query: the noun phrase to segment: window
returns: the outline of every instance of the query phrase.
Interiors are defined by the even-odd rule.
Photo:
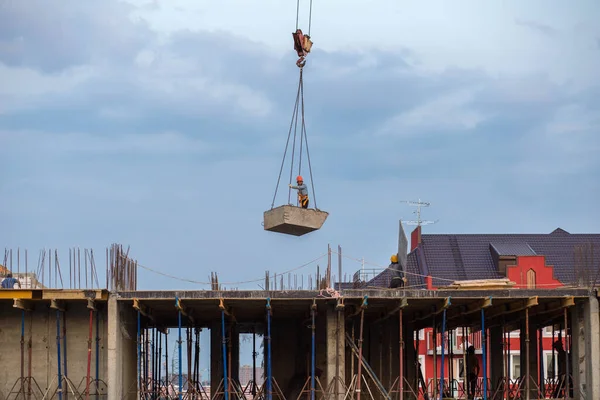
[[[425,338],[425,333],[423,329],[419,330],[415,334],[415,339],[416,341],[418,337],[418,340],[424,340]]]
[[[516,354],[512,354],[514,355],[511,355],[511,379],[513,380],[518,378],[521,376],[520,359],[520,355]]]
[[[552,326],[548,326],[544,328],[543,329],[543,335],[546,337],[552,337],[553,328]],[[559,332],[560,332],[562,337],[564,337],[564,330],[560,330],[557,328],[555,328],[554,332],[555,340],[559,339],[558,338]]]
[[[556,377],[556,373],[558,370],[558,355],[554,353],[554,364],[552,361],[552,352],[544,352],[545,358],[544,363],[545,361],[544,368],[544,378],[547,379],[552,377]]]
[[[465,370],[464,359],[462,358],[459,358],[455,359],[455,371],[458,371],[458,379],[462,381],[465,377]]]
[[[426,377],[426,370],[425,365],[426,359],[425,355],[419,355],[418,358],[420,365],[422,375],[425,380]]]
[[[527,288],[530,289],[535,289],[536,287],[536,273],[533,269],[529,269],[527,272]]]

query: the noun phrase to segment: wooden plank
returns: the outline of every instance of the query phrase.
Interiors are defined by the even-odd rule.
[[[107,292],[103,290],[80,290],[58,289],[44,289],[42,295],[42,299],[50,300],[54,299],[75,300],[86,300],[90,298],[97,300],[107,300],[108,296]]]

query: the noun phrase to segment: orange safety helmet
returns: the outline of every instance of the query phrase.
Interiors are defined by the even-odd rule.
[[[298,175],[300,176],[297,176],[296,181],[299,182],[303,182],[303,180],[302,176]]]

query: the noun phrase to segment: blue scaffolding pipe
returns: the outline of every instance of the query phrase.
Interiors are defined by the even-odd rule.
[[[178,344],[179,350],[178,348],[179,354],[179,400],[182,400],[182,391],[183,387],[182,382],[182,342],[181,329],[182,325],[181,320],[181,309],[179,309],[178,314],[178,331],[179,339]],[[178,302],[178,299],[175,300]]]
[[[271,353],[271,311],[270,298],[267,298],[267,303],[266,307],[267,311],[267,367],[267,400],[272,400],[272,376]]]
[[[222,331],[222,350],[223,360],[224,382],[223,380],[225,400],[229,400],[229,390],[227,371],[227,351],[226,347],[225,324],[225,312],[226,311],[222,310],[222,319],[221,323]]]
[[[60,310],[57,310],[56,318],[57,336],[57,354],[58,376],[58,390],[59,400],[62,400],[62,383],[61,366],[61,362],[60,339]]]
[[[313,308],[311,310],[312,323],[311,326],[312,331],[311,344],[311,400],[315,400],[315,349],[316,345],[315,340],[315,308],[315,304],[313,304]]]
[[[441,364],[440,385],[439,400],[443,400],[444,396],[444,385],[445,371],[444,367],[445,357],[445,339],[444,341],[446,326],[446,309],[443,310],[442,321],[441,344]]]
[[[481,309],[481,326],[482,348],[483,370],[483,400],[487,400],[487,361],[486,344],[485,317],[485,313],[484,309]]]
[[[142,372],[141,365],[141,314],[139,310],[138,309],[137,316],[137,334],[138,344],[137,348],[138,368],[138,393],[140,393],[142,388],[141,376]]]

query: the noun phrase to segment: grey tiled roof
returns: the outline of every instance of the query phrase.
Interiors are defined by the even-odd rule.
[[[594,276],[600,265],[600,234],[571,234],[559,228],[548,234],[422,234],[421,246],[408,254],[407,267],[408,285],[424,287],[424,280],[420,275],[429,275],[433,277],[432,282],[435,287],[448,285],[457,280],[486,279],[502,278],[495,265],[492,256],[492,250],[499,255],[543,255],[546,259],[546,264],[554,267],[554,276],[564,284],[574,283],[583,265],[575,263],[575,250],[578,245],[592,244],[593,254],[588,255],[588,260],[593,258],[594,262],[585,266]],[[368,282],[368,286],[385,286],[389,284],[390,274],[387,270]]]
[[[511,256],[536,255],[536,252],[531,248],[527,242],[523,241],[517,242],[513,241],[507,242],[499,241],[490,243],[490,245],[495,251],[499,256]]]

